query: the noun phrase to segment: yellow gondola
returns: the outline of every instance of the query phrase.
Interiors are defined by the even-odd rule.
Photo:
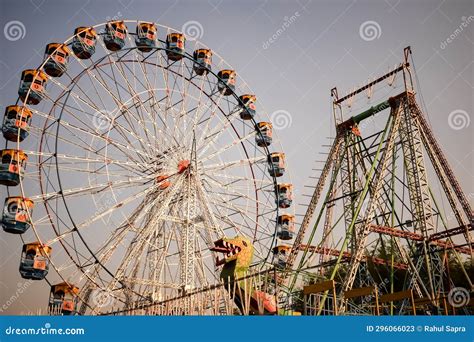
[[[286,266],[287,260],[289,255],[291,251],[291,247],[287,245],[279,245],[275,247],[272,249],[274,257],[273,259],[274,261],[273,263],[276,267],[281,268],[285,268]]]
[[[43,67],[44,71],[50,76],[55,77],[59,77],[63,75],[67,70],[68,62],[70,53],[69,49],[65,44],[55,43],[47,44],[45,51],[45,59],[48,59]]]
[[[181,60],[185,52],[185,41],[186,39],[183,33],[171,33],[167,35],[166,42],[167,51],[166,52],[168,59],[172,61],[176,61]]]
[[[1,160],[0,167],[0,184],[8,186],[14,186],[18,185],[24,176],[24,171],[26,166],[27,156],[23,151],[14,149],[5,149],[0,151]]]
[[[23,245],[21,257],[19,270],[22,278],[26,279],[37,280],[41,280],[45,278],[48,273],[49,267],[49,256],[51,255],[52,247],[44,245],[39,242],[34,242],[32,243],[28,243]]]
[[[293,238],[293,236],[295,228],[294,215],[287,214],[283,214],[278,217],[277,222],[277,235],[279,239],[284,240],[289,240]]]
[[[276,197],[275,201],[279,208],[287,208],[291,206],[293,197],[293,185],[288,183],[282,183],[277,185]]]
[[[285,171],[285,154],[281,152],[274,152],[269,155],[268,160],[269,164],[268,169],[270,175],[276,177],[282,177]]]
[[[194,63],[193,68],[197,75],[201,76],[207,74],[211,68],[212,58],[212,51],[209,49],[198,49],[193,52]]]
[[[256,112],[256,108],[255,103],[257,99],[255,95],[246,94],[244,95],[239,96],[239,98],[242,103],[239,103],[239,107],[241,108],[240,114],[240,118],[244,120],[250,120],[255,116]]]
[[[25,103],[35,105],[41,102],[41,101],[46,95],[45,88],[47,80],[47,74],[40,70],[28,69],[23,71],[21,75],[21,79],[18,92],[20,99]]]
[[[236,72],[233,70],[225,69],[218,72],[218,79],[219,77],[218,85],[218,89],[220,93],[226,96],[230,95],[235,90],[236,76]]]
[[[256,143],[258,146],[263,147],[271,145],[272,141],[272,123],[268,122],[259,122],[256,124],[256,128],[257,132],[255,138]]]
[[[21,234],[27,231],[31,225],[31,219],[32,211],[34,207],[34,202],[30,199],[19,196],[15,196],[11,197],[7,197],[5,200],[1,221],[1,224],[5,232],[16,234]]]
[[[50,313],[68,315],[72,315],[76,312],[77,302],[77,296],[79,292],[79,288],[71,284],[64,282],[51,286],[49,302],[49,307]]]
[[[105,26],[104,43],[107,49],[111,51],[117,51],[122,49],[125,45],[127,34],[127,28],[124,21],[109,21]]]
[[[145,52],[151,52],[152,48],[156,47],[157,37],[157,30],[156,26],[152,23],[144,22],[139,22],[136,28],[136,35],[135,42],[138,50]]]
[[[11,141],[15,142],[19,140],[20,142],[24,140],[29,134],[29,130],[31,123],[32,113],[27,107],[15,105],[11,105],[6,107],[4,118],[2,126],[2,132],[5,139]]]
[[[95,49],[97,38],[97,34],[94,28],[90,27],[77,27],[74,32],[74,36],[72,45],[72,49],[75,55],[80,59],[88,59],[95,53]]]

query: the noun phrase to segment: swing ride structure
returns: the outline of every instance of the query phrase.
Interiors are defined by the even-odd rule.
[[[304,302],[305,315],[334,314],[467,314],[472,311],[473,269],[473,213],[468,199],[449,164],[421,106],[415,85],[416,75],[414,70],[411,47],[404,49],[404,61],[386,74],[340,97],[337,88],[331,89],[335,135],[322,167],[309,204],[286,262],[286,292],[291,295],[298,285],[304,289],[298,298]]]
[[[245,236],[253,247],[252,269],[259,270],[273,262],[273,248],[292,237],[291,183],[285,163],[285,155],[260,104],[237,73],[216,53],[198,41],[187,41],[184,34],[155,23],[127,20],[109,22],[89,27],[78,27],[66,42],[46,44],[44,59],[39,67],[22,71],[17,102],[6,107],[2,130],[6,143],[1,152],[0,179],[5,202],[1,220],[4,233],[17,234],[21,239],[20,276],[26,279],[47,281],[51,288],[47,313],[67,315],[101,314],[149,305],[177,297],[188,298],[166,309],[168,314],[201,314],[222,312],[221,303],[214,303],[197,311],[196,301],[189,300],[191,292],[219,283],[219,262],[213,243],[226,237]],[[228,315],[234,310],[228,301]]]

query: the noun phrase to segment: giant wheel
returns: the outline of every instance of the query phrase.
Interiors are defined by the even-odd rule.
[[[284,157],[261,107],[256,114],[256,100],[246,85],[222,58],[197,41],[185,41],[185,36],[165,26],[137,21],[114,21],[90,27],[77,28],[73,37],[60,44],[48,44],[43,62],[39,68],[23,72],[17,104],[7,108],[2,129],[7,140],[2,161],[4,174],[17,174],[19,181],[3,181],[8,190],[5,213],[10,214],[10,232],[19,233],[26,244],[22,253],[23,276],[63,283],[57,288],[70,293],[79,300],[78,306],[62,308],[83,314],[106,312],[111,307],[126,308],[139,303],[157,302],[169,296],[179,295],[218,282],[218,263],[209,249],[214,241],[225,236],[245,235],[253,241],[255,251],[254,264],[261,265],[271,262],[271,251],[278,243],[278,219],[282,214],[278,184],[285,183]],[[56,299],[53,285],[51,302]]]

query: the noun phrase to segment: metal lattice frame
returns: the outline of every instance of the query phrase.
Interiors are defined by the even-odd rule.
[[[409,60],[410,48],[405,50],[405,61],[391,72],[339,99],[336,88],[332,90],[334,115],[337,129],[337,134],[303,220],[287,265],[286,276],[290,293],[300,281],[300,275],[319,269],[320,279],[338,280],[338,312],[343,314],[347,307],[358,312],[363,308],[355,309],[353,303],[348,306],[343,294],[355,288],[375,285],[382,294],[391,292],[386,286],[391,280],[375,281],[368,269],[368,262],[385,266],[392,280],[394,269],[405,269],[409,275],[403,288],[412,290],[417,297],[427,298],[434,307],[439,306],[439,299],[447,294],[445,284],[453,285],[445,269],[446,255],[451,254],[463,270],[468,282],[473,284],[463,266],[464,255],[472,259],[472,211],[469,204],[437,142],[416,102]],[[349,119],[343,120],[342,103],[351,100],[364,91],[371,95],[376,85],[389,78],[391,84],[398,73],[403,73],[403,92]],[[428,155],[435,174],[445,193],[459,227],[450,229],[438,207],[430,187],[424,154]],[[366,137],[360,136],[359,123],[391,107],[384,129]],[[381,259],[373,255],[379,247],[386,248],[387,241],[392,245],[392,260]],[[330,236],[338,226],[338,222],[345,222],[338,232],[343,235],[339,246],[332,248]],[[312,245],[323,216],[325,218],[322,235],[317,245]],[[312,230],[303,244],[304,237],[318,207],[319,207]],[[320,302],[318,314],[322,314],[328,294],[326,290]],[[398,307],[399,312],[405,312],[405,300]],[[319,263],[313,264],[315,253],[320,254]],[[326,191],[325,201],[320,202],[322,191]],[[299,256],[300,258],[295,270],[290,270]],[[397,255],[402,263],[395,262]]]
[[[275,232],[278,209],[275,203],[276,178],[268,174],[269,147],[256,146],[255,137],[258,133],[255,119],[245,121],[240,118],[242,102],[237,95],[251,93],[246,84],[238,77],[236,89],[227,97],[218,91],[218,70],[232,68],[214,52],[212,69],[201,77],[193,72],[193,54],[185,53],[180,61],[167,60],[165,40],[157,40],[157,46],[147,53],[140,52],[135,46],[133,33],[128,32],[126,47],[116,52],[107,51],[100,32],[97,50],[90,60],[81,60],[71,53],[69,67],[61,78],[48,77],[48,90],[39,106],[30,106],[34,116],[28,140],[14,144],[29,155],[28,171],[19,191],[36,203],[34,214],[30,213],[34,235],[38,241],[51,245],[56,252],[49,261],[56,274],[50,277],[81,285],[79,313],[98,313],[110,310],[111,305],[122,309],[161,300],[168,296],[182,295],[217,281],[219,271],[215,267],[213,255],[208,249],[217,238],[242,234],[250,237],[254,242],[256,264],[270,263],[270,252],[275,243]],[[188,159],[191,165],[183,172],[177,172],[178,163]],[[191,313],[190,302],[180,303],[181,313]],[[156,24],[159,33],[171,33],[171,28]],[[280,150],[278,141],[274,135],[272,149]],[[194,41],[194,48],[207,48],[202,43]],[[99,31],[106,24],[100,24],[93,27]],[[97,300],[104,292],[106,300]],[[130,26],[138,21],[124,21]],[[171,181],[167,187],[162,186],[164,181]],[[64,43],[71,44],[73,36]],[[158,181],[159,176],[169,177]],[[258,113],[262,121],[268,121]]]

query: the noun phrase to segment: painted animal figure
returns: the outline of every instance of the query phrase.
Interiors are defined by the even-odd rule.
[[[241,236],[237,236],[234,238],[224,238],[214,242],[214,246],[211,250],[218,253],[221,253],[225,256],[221,259],[217,256],[216,266],[224,265],[220,274],[220,278],[222,279],[232,298],[241,312],[247,312],[252,315],[271,315],[277,313],[277,308],[275,296],[253,288],[250,279],[244,279],[248,274],[249,267],[252,261],[254,249],[252,244],[248,238]],[[246,298],[249,303],[245,306]]]

